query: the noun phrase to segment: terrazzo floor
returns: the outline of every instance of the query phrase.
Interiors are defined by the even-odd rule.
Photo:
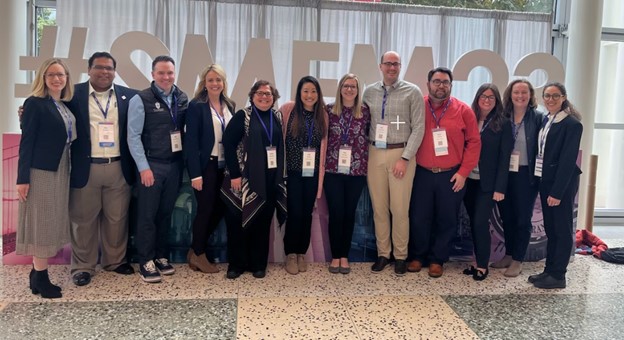
[[[370,263],[353,263],[350,275],[330,274],[325,264],[311,264],[308,271],[295,276],[286,273],[282,264],[271,264],[266,279],[255,279],[247,273],[237,280],[226,280],[225,265],[219,265],[221,272],[212,276],[191,271],[186,265],[177,264],[175,276],[166,276],[161,284],[144,284],[137,275],[125,276],[99,270],[89,286],[77,287],[71,283],[68,266],[52,266],[50,270],[51,279],[63,287],[63,298],[53,300],[43,299],[30,293],[27,280],[30,266],[0,266],[0,339],[620,339],[624,338],[624,268],[587,256],[576,256],[569,268],[567,289],[546,291],[537,289],[527,282],[528,275],[541,271],[543,262],[525,263],[523,273],[518,278],[505,278],[501,270],[492,270],[486,281],[476,282],[460,273],[467,263],[452,262],[445,265],[445,275],[438,279],[429,278],[425,271],[396,277],[391,267],[378,274],[370,273]],[[604,240],[611,246],[624,246],[624,240]]]

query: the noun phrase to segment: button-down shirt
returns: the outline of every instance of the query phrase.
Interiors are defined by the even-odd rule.
[[[89,82],[89,97],[88,102],[91,143],[91,157],[98,158],[116,157],[120,156],[120,151],[119,146],[120,142],[119,133],[119,125],[117,101],[113,85],[108,89],[102,92],[96,92]],[[99,124],[105,122],[112,123],[114,132],[113,137],[114,145],[111,147],[101,147],[99,141]],[[107,113],[106,118],[101,110],[106,110],[110,95],[110,102]],[[95,95],[100,104],[100,107],[93,96]]]

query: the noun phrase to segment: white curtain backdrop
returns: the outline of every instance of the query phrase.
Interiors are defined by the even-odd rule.
[[[185,34],[198,34],[206,36],[214,61],[222,65],[226,71],[231,92],[250,40],[254,38],[268,38],[270,42],[276,85],[282,95],[281,103],[291,97],[292,46],[294,40],[330,42],[340,43],[339,62],[311,62],[310,74],[321,78],[338,79],[350,69],[355,44],[371,44],[378,58],[385,50],[396,50],[402,57],[404,75],[415,46],[433,47],[433,66],[452,67],[462,54],[475,49],[488,49],[500,54],[507,63],[511,80],[514,64],[524,55],[535,52],[550,52],[550,15],[530,13],[518,13],[380,4],[370,4],[329,1],[298,1],[260,0],[234,1],[148,0],[57,0],[57,23],[60,37],[69,37],[73,26],[89,28],[84,54],[85,59],[96,51],[109,51],[114,40],[123,33],[134,31],[147,32],[159,38],[168,48],[172,57],[177,61],[181,60]],[[477,68],[471,72],[468,81],[456,81],[452,94],[467,102],[471,102],[478,85],[491,79],[485,68]],[[131,56],[133,61],[149,79],[151,59],[144,51],[134,51]],[[58,56],[65,56],[69,48],[69,38],[57,40],[56,51]],[[546,78],[537,71],[530,78],[538,84]],[[366,78],[379,79],[379,69],[372,69]],[[332,101],[333,91],[324,91],[327,101]]]

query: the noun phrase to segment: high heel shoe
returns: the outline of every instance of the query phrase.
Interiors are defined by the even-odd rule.
[[[466,275],[470,275],[474,276],[477,270],[474,266],[471,265],[470,267],[463,270],[463,274]]]
[[[32,276],[31,287],[31,292],[34,294],[40,294],[44,298],[58,298],[62,297],[59,287],[52,284],[49,279],[48,271],[47,269],[42,271],[35,271]]]
[[[489,269],[486,269],[484,273],[482,270],[476,269],[474,273],[473,274],[473,279],[476,281],[482,281],[486,279],[489,273]]]

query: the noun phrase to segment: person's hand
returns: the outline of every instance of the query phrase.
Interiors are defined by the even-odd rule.
[[[547,198],[547,202],[548,206],[552,207],[556,206],[559,206],[561,201],[560,199],[553,198],[552,196],[548,196]]]
[[[155,180],[154,179],[153,173],[150,168],[146,170],[140,172],[141,182],[145,187],[151,187],[154,183]]]
[[[497,192],[494,192],[493,196],[493,200],[497,202],[504,200],[505,196],[505,194]]]
[[[454,184],[452,188],[454,192],[458,192],[464,188],[466,178],[458,173],[455,173],[451,179],[450,182],[454,182]]]
[[[17,111],[18,115],[18,119],[21,123],[23,112],[23,106],[21,106],[23,105],[19,106],[18,110]]]
[[[402,158],[399,158],[395,163],[393,170],[393,175],[398,179],[402,179],[405,175],[407,169],[408,161],[406,161]]]
[[[26,202],[29,189],[29,184],[17,184],[16,187],[19,201],[22,202]]]
[[[203,184],[203,180],[200,176],[200,178],[198,178],[191,180],[191,185],[195,190],[200,191],[202,190]]]
[[[239,178],[233,179],[231,179],[231,187],[234,191],[238,191],[237,192],[241,190],[242,180],[240,177]]]

